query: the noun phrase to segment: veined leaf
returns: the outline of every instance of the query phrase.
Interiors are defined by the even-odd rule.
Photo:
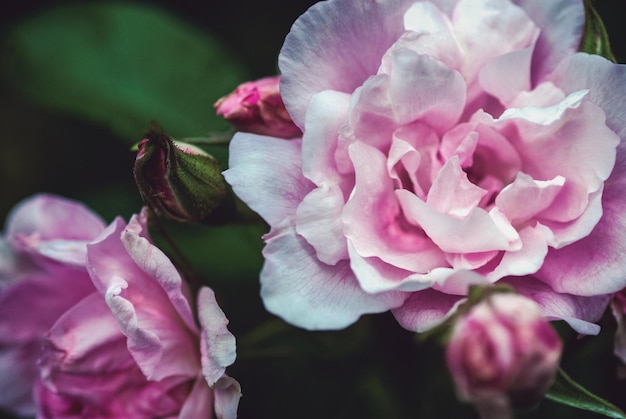
[[[570,378],[562,369],[559,369],[554,384],[545,397],[556,402],[574,407],[579,409],[586,410],[613,418],[626,419],[626,414],[613,404],[597,396],[590,392]]]

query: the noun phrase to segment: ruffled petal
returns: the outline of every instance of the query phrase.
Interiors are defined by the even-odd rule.
[[[266,259],[261,274],[261,294],[266,308],[271,312],[283,318],[290,323],[306,329],[339,329],[353,324],[362,314],[383,312],[402,304],[406,294],[397,292],[389,292],[371,295],[364,292],[360,287],[347,261],[342,261],[333,266],[326,265],[318,260],[313,249],[295,231],[293,226],[286,224],[271,232],[263,252]]]
[[[345,203],[343,193],[337,186],[325,184],[309,193],[303,200],[298,208],[296,215],[296,230],[315,250],[320,261],[330,265],[334,265],[341,260],[347,259],[346,239],[343,233],[343,224],[341,218]]]
[[[396,198],[393,191],[392,182],[387,173],[387,166],[384,155],[376,149],[360,142],[350,145],[350,154],[355,166],[356,176],[355,188],[343,211],[344,236],[352,243],[356,252],[363,257],[376,257],[399,268],[421,273],[425,273],[443,264],[445,260],[441,251],[426,237],[420,228],[410,225],[404,221]]]
[[[307,111],[304,135],[302,139],[302,174],[318,186],[328,183],[337,183],[341,181],[335,160],[335,152],[337,148],[338,134],[347,117],[350,100],[349,94],[331,91],[324,91],[314,95]]]
[[[544,1],[528,0],[516,0],[515,2],[521,7],[541,30],[534,50],[531,71],[531,80],[534,85],[538,83],[557,66],[562,59],[578,50],[583,32],[585,15],[583,2],[567,0],[548,0]]]
[[[504,277],[513,275],[518,276],[533,274],[537,272],[542,266],[548,251],[548,245],[553,239],[553,234],[551,230],[545,226],[538,223],[532,227],[528,226],[519,231],[519,235],[522,243],[521,249],[505,252],[497,267],[492,271],[487,274],[487,278],[494,281]]]
[[[506,278],[501,282],[510,284],[521,294],[537,302],[542,309],[545,316],[551,320],[563,320],[569,324],[573,329],[582,334],[589,335],[595,335],[599,333],[600,327],[593,323],[599,321],[607,307],[610,300],[610,295],[596,295],[592,297],[583,297],[562,293],[555,292],[550,287],[531,277],[525,277],[523,278]]]
[[[42,241],[57,239],[84,241],[92,240],[104,229],[105,225],[101,218],[95,214],[81,203],[52,195],[40,194],[26,199],[16,205],[7,218],[5,234],[11,241],[17,236],[27,237],[33,235],[37,240]]]
[[[251,134],[237,133],[230,143],[229,169],[223,173],[226,180],[232,187],[235,192],[248,206],[259,214],[271,225],[277,225],[286,218],[292,217],[303,198],[313,189],[314,185],[302,175],[301,140],[285,140]]]
[[[198,316],[201,328],[201,344],[202,358],[201,358],[203,374],[208,384],[212,386],[223,376],[226,368],[234,363],[236,356],[236,349],[235,338],[227,328],[228,320],[215,299],[214,291],[207,287],[203,287],[199,289],[198,298]]]
[[[436,268],[430,271],[426,274],[421,274],[398,268],[381,260],[379,257],[362,257],[354,248],[351,242],[348,242],[348,246],[350,259],[350,265],[362,289],[368,293],[376,293],[394,290],[399,291],[413,292],[422,290],[430,287],[433,283],[441,278],[451,274],[453,270],[442,268]]]
[[[240,399],[242,395],[240,386],[238,382],[232,378],[224,375],[214,386],[214,406],[216,415],[216,419],[235,419],[237,416],[237,410]]]
[[[496,221],[484,210],[480,208],[473,208],[464,218],[458,218],[439,212],[410,192],[405,190],[396,190],[395,194],[408,221],[412,224],[420,226],[439,249],[445,252],[455,253],[482,252],[496,250],[509,250],[517,247],[517,241],[510,241],[507,232],[502,230]]]
[[[473,209],[478,207],[478,205],[487,192],[468,180],[467,174],[462,169],[458,156],[454,156],[446,162],[433,181],[431,188],[428,193],[426,201],[428,205],[439,212],[457,217],[463,217],[468,216]]]
[[[182,292],[182,279],[171,263],[163,253],[144,238],[127,229],[124,223],[119,217],[105,231],[98,239],[88,246],[88,269],[94,283],[104,296],[123,333],[128,339],[128,349],[148,379],[159,380],[172,375],[195,377],[199,368],[199,350],[197,343],[197,330],[193,325],[188,304]]]
[[[203,418],[212,419],[213,415],[213,408],[214,398],[213,393],[207,384],[203,377],[198,377],[194,382],[191,390],[183,405],[177,418],[180,419],[194,419]]]
[[[605,187],[603,195],[603,216],[588,236],[557,250],[550,250],[541,269],[535,276],[551,286],[555,291],[577,295],[590,296],[617,292],[626,287],[626,214],[624,210],[626,206],[626,179],[609,179],[610,187]]]
[[[485,65],[480,71],[478,76],[481,88],[486,92],[498,98],[503,105],[507,106],[515,99],[520,92],[531,90],[530,69],[531,58],[533,50],[532,46],[524,49],[513,51],[495,58]]]
[[[282,76],[280,89],[286,106],[293,120],[300,128],[304,128],[305,113],[312,95],[325,90],[333,90],[341,92],[351,93],[371,75],[376,73],[385,52],[404,31],[403,24],[403,14],[413,2],[409,0],[391,0],[382,2],[336,1],[316,3],[294,23],[279,54],[279,65]],[[376,30],[371,26],[374,22]]]
[[[447,319],[465,299],[464,297],[446,294],[435,290],[429,289],[413,293],[406,300],[402,306],[392,310],[392,312],[399,324],[407,330],[418,333],[428,330],[438,325]]]
[[[589,99],[604,111],[608,127],[612,130],[622,139],[626,139],[626,104],[623,99],[623,87],[626,82],[626,65],[613,63],[599,56],[579,53],[566,57],[550,77],[567,95],[585,89],[589,89]],[[579,8],[578,2],[561,1],[561,3],[569,3]],[[619,148],[624,149],[626,145],[622,144]],[[620,158],[619,161],[626,161],[626,159]],[[626,162],[622,164],[626,166]]]
[[[39,370],[37,366],[37,360],[40,354],[41,344],[38,340],[18,346],[10,347],[0,347],[0,370],[3,374],[0,374],[0,408],[4,410],[12,412],[21,416],[35,416],[36,410],[36,406],[33,393],[33,384],[37,381],[39,374]]]
[[[479,70],[492,59],[503,54],[530,46],[537,33],[537,28],[534,23],[524,11],[510,2],[501,0],[460,0],[453,13],[452,22],[456,36],[466,55],[465,66],[463,72],[466,79],[474,79],[477,75]]]
[[[55,275],[48,275],[43,273],[29,274],[22,276],[18,282],[4,290],[0,294],[0,346],[9,346],[39,340],[42,334],[50,328],[58,317],[75,304],[94,291],[93,286],[86,272],[72,269],[64,269],[56,271]]]
[[[102,378],[111,373],[126,371],[133,368],[135,364],[126,347],[126,340],[100,293],[94,292],[61,316],[45,336],[40,365],[43,383],[53,390],[62,390],[66,393],[81,393],[90,390],[84,387],[84,380],[74,380],[74,376],[84,375],[95,377],[92,386],[98,377]],[[106,386],[109,393],[114,394],[119,386],[123,385],[117,380],[102,380],[99,390],[103,391],[102,385]]]

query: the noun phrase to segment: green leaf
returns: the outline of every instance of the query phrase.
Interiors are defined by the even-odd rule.
[[[556,402],[607,416],[608,417],[626,419],[626,414],[616,406],[605,400],[593,394],[574,381],[561,369],[559,369],[554,384],[545,397]]]
[[[585,0],[584,4],[585,10],[585,23],[583,35],[579,50],[591,54],[599,55],[615,62],[617,62],[611,50],[608,35],[602,20],[593,6],[591,0]]]
[[[215,115],[212,106],[217,99],[233,90],[237,84],[246,79],[241,68],[215,40],[164,12],[146,5],[97,2],[57,7],[18,24],[7,33],[1,69],[12,85],[38,103],[88,118],[107,125],[131,143],[137,142],[151,120],[156,120],[175,137],[195,136],[228,129],[227,124]]]

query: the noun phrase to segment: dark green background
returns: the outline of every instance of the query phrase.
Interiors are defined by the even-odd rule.
[[[305,332],[287,325],[265,312],[258,296],[258,271],[262,262],[260,254],[263,225],[250,226],[196,227],[170,225],[173,233],[196,267],[214,289],[237,337],[239,358],[229,372],[241,382],[244,394],[239,411],[240,418],[441,418],[476,417],[472,408],[457,402],[442,360],[442,352],[435,342],[419,343],[412,334],[400,328],[389,314],[366,317],[350,328],[336,332]],[[49,11],[62,10],[73,3],[67,1],[25,2],[4,5],[0,16],[0,47],[3,72],[0,77],[0,214],[2,219],[17,201],[37,192],[46,191],[85,201],[108,222],[119,213],[127,219],[142,206],[132,179],[133,154],[128,150],[133,141],[139,140],[149,121],[138,122],[134,138],[132,125],[123,132],[96,118],[87,118],[67,109],[43,105],[36,93],[15,81],[15,71],[31,71],[42,86],[54,82],[45,64],[33,69],[20,68],[14,45],[8,35],[21,25]],[[178,1],[130,2],[120,3],[157,8],[193,32],[211,37],[232,64],[232,68],[222,69],[214,88],[214,97],[207,96],[202,102],[208,119],[194,122],[218,132],[227,127],[215,119],[210,105],[222,94],[230,92],[238,82],[275,74],[277,55],[291,24],[314,1],[282,0],[233,0],[204,2]],[[612,354],[612,335],[615,325],[611,317],[607,315],[602,323],[603,331],[599,337],[579,339],[566,328],[559,327],[566,344],[563,365],[573,378],[621,407],[626,409],[626,383],[615,377],[617,363]],[[607,27],[618,62],[626,62],[621,0],[597,0],[596,6]],[[586,418],[600,417],[544,401],[537,411],[519,412],[519,417]],[[166,63],[156,57],[140,62],[146,72],[174,71],[179,66],[191,66],[183,54]],[[170,132],[173,136],[202,135],[198,132]],[[197,66],[198,74],[210,73],[214,69]],[[156,39],[161,28],[152,27]],[[47,59],[51,67],[55,58],[53,54]],[[173,104],[179,99],[169,92]],[[224,149],[214,152],[223,158]]]

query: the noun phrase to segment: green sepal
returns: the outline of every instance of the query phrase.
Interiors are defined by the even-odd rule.
[[[572,379],[559,367],[554,383],[546,395],[546,398],[553,401],[580,409],[585,410],[604,415],[611,418],[626,419],[626,414],[620,409],[611,403],[590,392]]]
[[[137,146],[139,153],[135,163],[134,175],[137,186],[145,202],[158,214],[180,222],[207,222],[214,210],[224,202],[227,190],[225,181],[221,173],[222,169],[218,161],[210,155],[199,149],[189,150],[190,144],[184,144],[187,149],[181,147],[182,143],[177,143],[154,122],[143,139]]]
[[[609,39],[606,29],[599,15],[593,6],[591,0],[584,0],[585,18],[584,30],[579,49],[582,52],[599,55],[615,63],[616,60],[611,50]]]

